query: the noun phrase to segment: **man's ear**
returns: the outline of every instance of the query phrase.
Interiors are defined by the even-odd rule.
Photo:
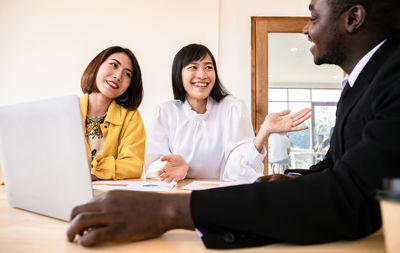
[[[358,30],[364,23],[366,19],[367,13],[365,7],[361,5],[354,5],[345,12],[346,17],[346,21],[345,28],[348,32],[352,33]]]

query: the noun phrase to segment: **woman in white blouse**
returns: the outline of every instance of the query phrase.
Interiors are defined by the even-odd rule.
[[[172,70],[172,83],[175,100],[161,104],[157,109],[154,120],[148,132],[145,161],[145,172],[147,178],[155,178],[159,177],[167,182],[176,181],[186,178],[198,178],[219,179],[229,181],[237,180],[250,181],[262,176],[263,168],[262,161],[266,154],[264,145],[270,133],[304,130],[308,127],[296,127],[309,118],[311,109],[304,109],[292,115],[288,115],[290,110],[268,115],[255,138],[253,131],[250,116],[243,102],[229,94],[220,83],[214,57],[207,47],[197,44],[190,44],[179,51],[174,58]]]

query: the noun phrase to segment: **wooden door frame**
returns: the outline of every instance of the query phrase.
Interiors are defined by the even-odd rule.
[[[258,132],[259,128],[268,112],[268,33],[301,33],[304,26],[309,22],[309,17],[252,17],[251,20],[251,113],[253,129],[256,134]],[[268,174],[268,155],[264,160],[264,174]]]

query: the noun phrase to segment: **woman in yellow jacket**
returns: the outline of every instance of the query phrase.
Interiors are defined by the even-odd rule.
[[[129,49],[116,46],[105,49],[99,53],[88,65],[81,78],[81,87],[85,95],[79,98],[82,118],[86,131],[86,142],[89,160],[91,164],[91,174],[93,180],[104,179],[115,179],[137,178],[141,176],[143,168],[145,145],[145,132],[142,119],[137,109],[143,99],[143,88],[140,68],[136,58]]]

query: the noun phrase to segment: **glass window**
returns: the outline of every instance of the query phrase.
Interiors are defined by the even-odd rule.
[[[316,105],[315,104],[313,113],[314,121],[314,139],[316,139],[316,136],[320,135],[324,135],[326,138],[330,137],[329,134],[330,129],[335,125],[336,116],[335,118],[336,110],[336,106],[322,105]]]
[[[312,101],[315,102],[336,102],[339,100],[341,92],[341,90],[339,89],[323,90],[325,89],[313,89],[312,92]]]
[[[287,101],[287,89],[268,89],[268,93],[269,101]]]
[[[330,134],[335,122],[335,118],[336,104],[339,99],[341,93],[341,89],[298,89],[284,88],[280,89],[272,88],[269,91],[268,113],[278,112],[286,109],[290,109],[292,114],[304,108],[313,108],[312,117],[300,126],[308,126],[307,130],[287,133],[291,142],[291,149],[290,153],[291,167],[307,169],[313,164],[320,161],[324,158],[326,151],[329,147]]]
[[[291,111],[291,113],[294,113],[302,109],[307,108],[311,108],[311,103],[309,102],[289,102],[288,105],[289,103],[289,108]]]
[[[305,150],[311,149],[310,138],[310,127],[307,129],[302,131],[292,132],[289,133],[289,138],[291,141],[293,148],[302,149],[307,149]],[[306,126],[310,126],[310,124],[305,122],[300,126],[308,125]]]
[[[289,101],[310,101],[310,89],[288,89]]]
[[[269,102],[268,105],[268,114],[281,111],[284,110],[286,110],[288,107],[287,102]]]

